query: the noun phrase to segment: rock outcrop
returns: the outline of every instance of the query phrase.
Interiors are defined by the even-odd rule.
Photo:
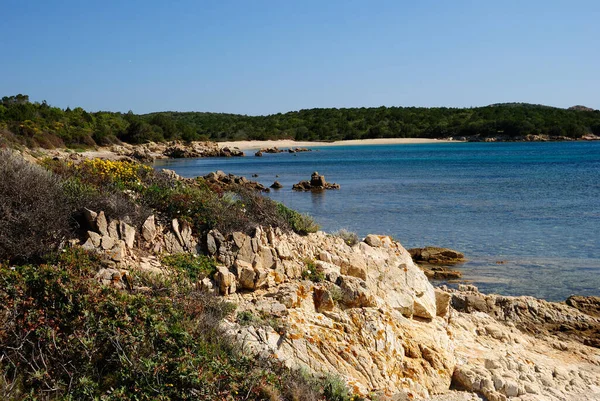
[[[474,400],[477,393],[489,400],[600,400],[600,350],[594,340],[599,332],[598,299],[573,296],[567,303],[552,303],[529,297],[506,297],[479,293],[475,287],[461,285],[458,290],[433,287],[405,249],[387,236],[370,235],[354,246],[347,245],[343,239],[320,232],[304,236],[259,227],[253,234],[235,233],[226,236],[213,229],[207,234],[204,248],[218,263],[216,275],[202,279],[197,288],[221,295],[237,305],[237,314],[223,321],[221,329],[247,352],[278,360],[290,367],[306,369],[310,372],[336,374],[344,378],[358,395],[376,394],[380,399]],[[134,233],[120,222],[107,221],[103,213],[88,212],[91,230],[86,245],[108,255],[119,240],[124,244],[126,256],[99,272],[97,278],[105,284],[132,291],[128,271],[133,268],[164,275],[164,270],[155,255],[163,252],[198,251],[197,241],[184,224],[175,220],[162,227],[151,217]],[[238,316],[254,316],[250,324]]]
[[[309,152],[313,150],[309,148],[302,148],[298,147],[296,148],[289,148],[288,151],[290,153]]]
[[[423,248],[412,248],[408,250],[412,258],[416,263],[423,264],[442,265],[447,266],[465,262],[466,260],[464,254],[460,252],[448,248],[434,247],[431,246]]]
[[[326,189],[340,189],[340,185],[335,183],[327,183],[324,176],[317,173],[319,172],[314,172],[311,176],[311,181],[302,181],[298,183],[293,185],[292,189],[300,191],[318,191]]]
[[[239,148],[219,147],[217,143],[209,142],[193,142],[189,144],[175,141],[168,144],[166,148],[162,153],[165,156],[172,158],[182,158],[205,157],[221,157],[244,156],[244,154]]]
[[[271,190],[258,182],[249,180],[242,176],[238,176],[231,174],[227,174],[220,170],[218,171],[209,173],[203,177],[206,181],[210,183],[219,185],[222,189],[226,190],[233,186],[241,186],[248,189],[253,190],[265,192],[269,192]]]
[[[424,248],[413,248],[408,250],[413,260],[424,272],[427,277],[433,280],[454,280],[459,279],[462,275],[460,271],[449,269],[447,266],[453,265],[465,262],[466,260],[463,253],[447,248],[433,247],[426,247]]]
[[[79,153],[70,153],[60,149],[48,150],[36,150],[36,152],[41,153],[46,157],[64,159],[68,159],[76,162],[88,158],[96,158],[114,160],[135,160],[146,163],[151,163],[158,159],[177,158],[210,157],[223,157],[244,156],[244,152],[236,147],[220,147],[218,143],[214,142],[195,142],[169,141],[171,142],[156,143],[152,142],[136,145],[124,143],[107,147],[102,147],[92,150]]]
[[[282,153],[286,152],[291,153],[308,152],[313,150],[308,148],[304,148],[296,147],[298,148],[281,149],[277,147],[271,147],[269,148],[262,148],[258,150],[255,154],[255,156],[259,157],[264,156],[262,155],[266,153],[273,154]]]

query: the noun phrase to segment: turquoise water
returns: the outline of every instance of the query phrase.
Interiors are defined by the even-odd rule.
[[[482,291],[513,295],[531,295],[551,300],[563,300],[571,294],[600,295],[600,142],[562,142],[558,143],[445,143],[425,145],[382,145],[316,148],[313,152],[290,154],[268,154],[262,157],[191,159],[170,160],[156,166],[172,169],[183,176],[192,177],[219,170],[248,177],[258,173],[256,180],[268,186],[277,178],[285,187],[268,195],[291,207],[314,216],[325,230],[330,232],[343,228],[357,232],[361,236],[371,233],[392,235],[407,248],[430,245],[449,247],[464,252],[470,261],[460,266],[464,281],[477,285]],[[292,184],[309,178],[313,170],[324,174],[327,181],[341,184],[341,190],[316,193],[298,193],[291,190]]]

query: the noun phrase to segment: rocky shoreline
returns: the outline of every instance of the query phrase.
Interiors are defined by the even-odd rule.
[[[226,236],[213,229],[205,238],[196,238],[186,223],[174,220],[163,227],[151,215],[139,231],[122,221],[107,221],[101,212],[88,211],[88,237],[83,246],[104,256],[106,268],[98,272],[98,280],[126,291],[147,291],[143,288],[129,288],[127,277],[134,271],[163,275],[171,274],[161,263],[160,254],[185,252],[210,254],[218,263],[216,275],[201,278],[197,285],[204,290],[221,296],[237,305],[237,313],[224,321],[221,328],[247,352],[281,361],[290,368],[301,368],[314,373],[334,373],[343,377],[357,395],[393,400],[418,399],[461,400],[485,399],[490,400],[600,400],[599,299],[591,297],[575,297],[564,303],[547,302],[530,297],[509,297],[481,294],[475,287],[461,285],[458,289],[434,288],[403,247],[388,236],[371,235],[351,247],[342,238],[322,232],[301,236],[268,227],[258,227],[252,234],[236,233]]]
[[[580,138],[573,138],[566,136],[556,136],[537,134],[529,134],[529,135],[514,137],[500,135],[491,137],[487,136],[476,135],[461,137],[451,137],[446,139],[464,142],[558,142],[587,141],[593,141],[600,140],[600,136],[592,134],[588,134]]]
[[[289,368],[300,369],[316,374],[328,373],[341,376],[358,396],[383,400],[433,399],[438,400],[600,400],[600,297],[571,297],[564,302],[549,302],[531,297],[512,297],[481,293],[473,286],[459,285],[457,289],[434,287],[423,270],[415,262],[430,265],[435,277],[435,266],[461,262],[465,255],[436,247],[408,251],[388,236],[370,235],[352,246],[339,236],[318,232],[304,236],[270,227],[256,227],[251,233],[235,232],[227,236],[214,229],[202,237],[197,237],[185,219],[165,221],[152,215],[139,227],[133,226],[128,218],[108,220],[102,210],[86,210],[84,238],[68,243],[99,254],[104,262],[95,279],[103,284],[134,293],[148,293],[149,288],[134,286],[130,276],[139,273],[167,277],[176,273],[164,266],[161,258],[167,254],[191,253],[209,255],[217,262],[216,273],[200,277],[195,285],[203,291],[217,295],[237,305],[236,312],[220,323],[222,331],[246,352],[280,362]],[[211,185],[246,185],[250,189],[264,190],[245,178],[217,172],[204,177]],[[76,155],[64,151],[53,156],[77,159],[94,155]],[[130,158],[128,149],[108,151],[115,157]]]
[[[21,153],[25,156],[30,158],[39,159],[45,157],[76,160],[96,158],[110,160],[130,160],[145,163],[151,163],[157,160],[180,158],[213,157],[242,157],[246,154],[237,147],[229,146],[221,146],[216,142],[195,142],[187,143],[180,141],[171,141],[160,143],[151,142],[144,144],[134,145],[125,143],[78,152],[67,149],[24,149]]]
[[[98,158],[112,160],[134,160],[145,163],[151,163],[157,160],[173,158],[218,157],[240,157],[245,156],[243,149],[252,149],[248,141],[241,141],[237,147],[234,142],[193,142],[172,141],[160,143],[151,142],[137,145],[124,143],[77,152],[66,149],[45,149],[39,148],[22,150],[23,155],[32,158],[50,157],[55,158]],[[484,137],[477,135],[467,137],[447,138],[438,140],[416,139],[381,139],[349,141],[342,141],[335,143],[314,142],[314,146],[374,144],[452,142],[540,142],[563,141],[591,141],[600,140],[600,136],[590,134],[578,139],[563,136],[531,135],[520,137],[497,136],[493,137]],[[261,156],[265,153],[289,153],[308,152],[312,150],[306,146],[311,146],[311,142],[297,142],[305,146],[293,146],[295,141],[280,141],[290,146],[286,149],[270,146],[262,147],[261,144],[268,144],[277,143],[277,141],[258,141],[259,150],[254,155]]]

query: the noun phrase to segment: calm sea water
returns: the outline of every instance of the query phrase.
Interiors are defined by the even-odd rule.
[[[247,151],[248,157],[168,160],[156,167],[173,169],[182,176],[191,177],[218,170],[248,177],[258,173],[256,180],[268,186],[276,179],[284,185],[283,189],[271,192],[269,196],[295,209],[313,215],[325,231],[331,232],[343,228],[357,232],[361,236],[371,233],[392,235],[407,248],[434,245],[448,247],[464,252],[469,261],[459,267],[465,281],[477,285],[482,291],[511,295],[531,295],[551,300],[563,300],[571,294],[600,295],[600,142],[561,142],[557,143],[445,143],[425,145],[383,145],[315,148],[313,152],[290,154],[267,154],[260,158]],[[341,184],[341,190],[316,193],[299,193],[291,190],[292,184],[309,178],[313,170],[324,174],[327,181]]]

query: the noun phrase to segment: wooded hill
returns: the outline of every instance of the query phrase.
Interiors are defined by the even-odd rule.
[[[261,116],[198,112],[162,112],[138,115],[132,113],[88,112],[79,107],[63,109],[51,106],[46,102],[30,102],[28,95],[4,96],[0,104],[0,142],[16,143],[28,146],[85,146],[104,145],[120,141],[131,143],[172,140],[250,140],[287,139],[318,141],[402,137],[442,138],[453,137],[498,137],[509,140],[532,134],[541,134],[556,137],[579,138],[587,134],[600,135],[600,111],[579,106],[569,109],[522,103],[506,103],[473,108],[378,107],[374,108],[311,109]]]

